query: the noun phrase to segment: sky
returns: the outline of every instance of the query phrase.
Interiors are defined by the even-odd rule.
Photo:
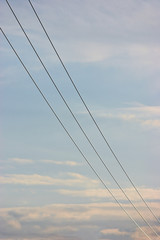
[[[129,176],[155,215],[160,219],[160,150],[159,146],[160,138],[160,66],[160,1],[156,0],[98,0],[37,0],[31,0],[48,33],[81,95],[110,145]],[[0,124],[0,215],[0,240],[101,240],[147,240],[147,236],[142,232],[118,205],[93,172],[55,117],[37,90],[4,37],[0,32],[1,47],[0,74],[1,103],[0,108],[1,119]],[[139,211],[156,232],[160,233],[159,225],[141,200],[103,140],[71,83],[43,31],[28,1],[22,0],[14,0],[9,2],[26,32],[44,63],[48,71],[92,143],[112,174]],[[33,51],[14,17],[5,0],[0,0],[0,25],[26,66],[29,71],[70,134],[95,170],[123,207],[149,236],[153,240],[159,239],[138,214],[120,190],[95,153],[66,107]]]

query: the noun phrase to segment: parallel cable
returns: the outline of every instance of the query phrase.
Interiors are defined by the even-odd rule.
[[[124,195],[136,211],[143,220],[155,234],[159,237],[158,233],[157,233],[144,217],[142,215],[137,208],[129,198],[116,179],[112,174],[111,172],[99,154],[92,143],[87,135],[81,126],[71,109],[58,88],[53,79],[49,73],[42,60],[36,50],[29,38],[21,24],[12,8],[8,2],[7,0],[6,1],[10,9],[19,25],[26,37],[32,48],[39,60],[47,74],[50,79],[55,87],[60,96],[76,122],[86,138],[92,148],[104,166],[112,178]]]
[[[2,29],[1,27],[0,29],[1,31],[6,40],[10,46],[20,62],[23,67],[31,79],[33,83],[39,92],[43,99],[46,103],[64,130],[68,136],[79,152],[85,160],[86,162],[89,166],[100,181],[105,188],[110,194],[116,202],[126,214],[134,223],[145,235],[148,239],[152,240],[150,237],[139,225],[132,217],[128,212],[123,206],[120,202],[120,201],[116,199],[116,198],[112,192],[107,186],[103,180],[101,178],[94,168],[90,163],[89,161],[82,151],[79,147],[78,145],[69,132],[54,110],[40,88],[25,65],[15,49]]]
[[[124,173],[131,184],[145,205],[152,215],[160,225],[160,221],[152,210],[144,199],[143,197],[127,173],[125,169],[122,164],[118,158],[110,145],[107,140],[99,126],[92,114],[90,110],[84,100],[79,91],[72,78],[65,65],[56,48],[53,43],[53,42],[49,36],[43,24],[38,15],[38,14],[30,0],[28,0],[38,20],[46,35],[51,45],[57,56],[65,71],[72,84],[80,98],[82,102],[90,116],[98,130],[103,139],[107,145],[109,149],[113,155],[115,159]]]

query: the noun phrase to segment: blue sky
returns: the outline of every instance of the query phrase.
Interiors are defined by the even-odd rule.
[[[151,1],[144,0],[98,1],[93,0],[75,1],[71,0],[63,1],[40,0],[32,2],[82,96],[111,146],[120,160],[122,164],[148,204],[159,218],[160,189],[159,185],[160,179],[159,175],[160,167],[159,159],[160,153],[159,145],[160,137],[160,83],[159,79],[160,73],[160,40],[160,2],[155,0]],[[115,202],[109,194],[103,187],[68,137],[40,95],[1,33],[0,37],[1,41],[0,81],[1,89],[1,116],[0,195],[0,240],[21,239],[47,240],[51,239],[58,240],[98,240],[132,240],[147,239],[145,235],[141,233]],[[48,41],[31,8],[28,1],[21,1],[15,0],[10,2],[16,14],[46,66],[51,75],[82,126],[107,165],[130,198],[148,221],[158,232],[160,230],[150,213],[147,211],[105,144],[70,82]],[[41,65],[33,52],[5,1],[0,0],[0,16],[1,26],[27,67],[72,136],[104,181],[124,207],[152,239],[157,239],[124,197],[91,148],[53,86]]]

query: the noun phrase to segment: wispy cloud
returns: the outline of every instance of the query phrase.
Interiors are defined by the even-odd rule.
[[[160,49],[157,43],[160,36],[157,30],[159,27],[159,20],[160,20],[158,8],[160,7],[157,1],[151,3],[143,1],[139,5],[139,1],[129,2],[122,1],[121,4],[114,2],[113,3],[104,1],[93,1],[91,5],[89,1],[85,1],[85,10],[83,5],[81,2],[77,5],[72,2],[67,3],[56,1],[54,4],[48,0],[44,4],[43,0],[38,3],[35,2],[35,6],[50,35],[58,49],[63,55],[63,60],[66,62],[91,62],[106,61],[107,64],[111,65],[115,65],[133,68],[143,69],[144,66],[147,71],[154,69],[158,69],[159,67],[158,63],[160,58]],[[44,37],[40,36],[42,31],[29,6],[26,2],[22,4],[15,4],[14,7],[22,23],[24,23],[25,27],[32,37],[32,40],[42,49],[47,46],[45,56],[48,55],[51,61],[50,48],[48,42]],[[11,34],[18,37],[22,35],[13,20],[8,28],[8,21],[10,13],[5,4],[3,4],[3,9],[5,9],[8,14],[1,13],[2,22],[2,26]],[[103,25],[105,21],[107,24]]]
[[[66,166],[64,165],[69,166],[79,166],[83,164],[73,161],[63,161],[49,160],[40,160],[41,162],[46,163],[58,165],[62,165]]]
[[[45,176],[37,174],[28,175],[22,174],[7,174],[4,176],[0,176],[0,183],[3,184],[12,184],[31,185],[43,185],[68,186],[83,186],[87,187],[92,186],[99,185],[99,182],[96,180],[91,179],[88,177],[86,177],[77,173],[70,173],[63,175],[63,178],[54,178],[49,176]]]
[[[8,160],[15,162],[15,163],[24,164],[31,164],[35,162],[31,159],[21,158],[11,158]]]
[[[82,190],[76,190],[62,189],[56,190],[60,193],[64,195],[69,195],[75,197],[84,197],[92,199],[104,199],[104,200],[108,198],[108,199],[112,199],[111,195],[104,189],[98,188],[96,189],[92,188],[88,189],[90,188]],[[139,191],[145,200],[149,200],[151,201],[155,200],[160,201],[160,189],[148,188],[138,188]],[[138,195],[133,188],[125,188],[127,189],[123,189],[126,193],[130,200],[135,201],[141,201],[140,197]],[[118,200],[126,200],[126,198],[120,189],[110,189],[114,195]]]
[[[119,108],[109,109],[105,109],[101,110],[93,111],[93,115],[99,118],[110,119],[116,119],[124,121],[136,122],[145,127],[156,128],[160,128],[160,107],[158,106],[148,106],[141,104],[137,103],[135,106],[129,107]],[[86,112],[82,112],[82,114],[86,114]]]
[[[45,159],[43,160],[38,160],[41,162],[45,164],[52,164],[66,166],[74,167],[75,166],[81,166],[82,164],[83,163],[79,163],[75,161],[61,161],[51,160]],[[10,158],[9,161],[14,162],[18,164],[32,164],[36,162],[32,159],[24,158]]]
[[[105,229],[101,230],[101,233],[105,235],[114,235],[118,236],[123,235],[121,236],[128,235],[129,235],[129,233],[124,231],[120,231],[120,230],[116,228],[111,228],[113,229]]]

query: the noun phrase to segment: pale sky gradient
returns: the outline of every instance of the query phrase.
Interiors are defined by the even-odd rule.
[[[156,0],[98,0],[41,0],[37,1],[33,0],[33,4],[81,94],[111,146],[115,152],[128,174],[158,218],[160,218],[160,150],[159,146],[160,138],[160,42],[160,1]],[[147,240],[146,236],[141,233],[115,202],[110,195],[103,187],[50,111],[1,33],[0,38],[1,44],[0,77],[1,98],[0,111],[1,115],[0,130],[1,134],[0,177],[0,240],[93,240]],[[103,140],[95,127],[51,47],[32,10],[28,1],[22,0],[9,1],[20,21],[44,62],[51,75],[82,126],[107,165],[130,198],[155,230],[160,232],[160,228],[146,209],[106,146]],[[124,207],[148,234],[155,240],[157,239],[135,212],[103,166],[91,148],[54,88],[24,36],[5,0],[0,0],[0,18],[1,26],[20,56],[70,133],[104,181]]]

